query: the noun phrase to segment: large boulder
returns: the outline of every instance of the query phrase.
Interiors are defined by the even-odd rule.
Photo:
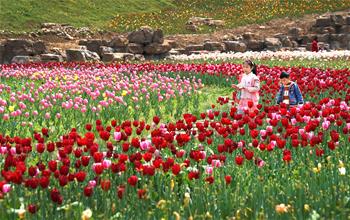
[[[66,51],[67,61],[70,62],[86,62],[87,60],[85,56],[84,50],[78,49],[69,49],[67,50]]]
[[[288,34],[291,38],[292,39],[294,40],[300,37],[302,33],[302,29],[301,28],[293,27],[294,28],[290,28],[288,31]]]
[[[101,53],[101,49],[100,51],[101,46],[107,46],[108,44],[106,40],[96,39],[90,39],[92,40],[87,40],[85,45],[89,51],[95,52],[95,53],[99,54],[99,56],[103,55]]]
[[[55,54],[41,54],[40,57],[41,61],[45,63],[48,62],[63,62],[63,57],[59,55]]]
[[[222,43],[218,42],[214,42],[210,41],[209,42],[205,42],[204,45],[204,50],[211,51],[224,51],[224,47]]]
[[[114,53],[114,49],[110,47],[105,46],[101,46],[99,50],[102,57],[104,55],[102,54],[110,53]]]
[[[5,63],[9,63],[11,62],[13,57],[18,56],[35,56],[46,52],[46,47],[43,42],[39,41],[38,42],[34,42],[30,40],[22,39],[9,39],[4,43],[3,54],[3,62]]]
[[[158,30],[155,30],[153,35],[152,42],[155,43],[163,44],[164,40],[164,35],[162,30],[160,29],[156,29]]]
[[[253,51],[262,51],[265,47],[265,45],[264,41],[258,40],[250,40],[252,41],[248,41],[247,44],[247,49]]]
[[[47,52],[47,50],[46,46],[43,41],[37,41],[33,43],[33,50],[36,56],[37,55],[42,54]]]
[[[193,24],[186,24],[185,29],[192,32],[197,32],[199,29],[197,25]]]
[[[245,52],[247,48],[246,44],[244,42],[236,41],[224,41],[225,46],[225,50],[228,51],[241,52]]]
[[[114,49],[119,48],[125,48],[127,46],[128,42],[129,41],[125,38],[120,36],[117,36],[113,38],[108,44],[108,46],[114,48]]]
[[[350,34],[334,34],[330,35],[330,42],[332,45],[332,42],[339,42],[339,49],[347,49],[350,43]]]
[[[18,56],[14,56],[11,61],[11,63],[22,64],[30,63],[35,62],[40,62],[40,58],[33,56],[24,56],[20,55]]]
[[[108,54],[104,54],[102,58],[102,61],[107,63],[114,62],[122,62],[130,60],[132,60],[136,57],[132,54],[130,53],[106,53]]]
[[[253,33],[249,32],[247,32],[242,35],[242,36],[245,41],[249,41],[257,39],[257,35]]]
[[[344,34],[349,34],[350,32],[350,25],[344,25],[340,28],[339,33]]]
[[[326,27],[331,26],[332,22],[330,17],[320,17],[316,19],[316,22],[315,26],[318,27]]]
[[[68,49],[67,51],[66,49],[67,61],[70,62],[78,62],[95,61],[99,61],[100,59],[99,55],[95,52],[89,51],[90,50],[74,49]]]
[[[165,41],[163,44],[153,43],[149,44],[144,48],[144,52],[149,55],[155,55],[164,54],[168,52],[172,49],[170,44],[169,43]]]
[[[144,48],[142,44],[141,44],[132,43],[128,44],[128,52],[135,54],[143,54],[144,52]]]
[[[152,43],[153,35],[154,35],[154,31],[149,27],[141,27],[140,29],[132,32],[128,35],[128,41],[131,43],[145,44],[149,44]]]
[[[332,14],[330,17],[331,22],[332,26],[341,26],[345,24],[345,20],[343,16],[338,14]]]
[[[0,44],[0,64],[4,63],[3,62],[3,59],[5,50],[5,46]]]
[[[267,49],[271,51],[275,51],[279,50],[282,46],[282,45],[281,41],[277,38],[265,38],[265,44]]]
[[[187,53],[191,51],[200,51],[204,50],[204,46],[200,44],[193,44],[186,46],[186,47],[185,49]]]

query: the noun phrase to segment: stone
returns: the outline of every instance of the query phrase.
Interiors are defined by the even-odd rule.
[[[249,41],[256,39],[257,39],[257,38],[256,34],[249,32],[247,32],[242,35],[242,36],[244,40]]]
[[[100,59],[100,55],[99,57],[98,53],[87,50],[85,50],[84,53],[85,53],[85,57],[87,61],[99,61]]]
[[[162,30],[160,29],[156,29],[158,30],[155,30],[153,35],[152,42],[154,43],[163,44],[164,40],[164,35]]]
[[[110,47],[105,46],[101,46],[99,50],[100,51],[99,55],[100,53],[102,57],[104,55],[102,54],[109,53],[114,53],[114,49]]]
[[[134,59],[136,57],[132,54],[128,53],[108,53],[103,55],[102,60],[104,62],[110,63],[111,62],[123,62],[125,61]]]
[[[338,44],[336,44],[338,50],[339,49],[347,49],[350,42],[350,34],[334,34],[330,35],[330,42],[332,46],[332,42],[338,42]]]
[[[316,19],[316,23],[315,26],[318,27],[326,27],[331,26],[331,18],[329,17],[320,17]]]
[[[302,29],[301,28],[293,27],[294,28],[290,28],[288,31],[288,35],[293,39],[295,39],[299,38],[302,33]]]
[[[143,54],[144,52],[144,48],[142,44],[131,43],[129,44],[128,45],[127,49],[129,53],[138,54]]]
[[[76,49],[68,49],[66,50],[67,60],[69,62],[86,62],[87,60],[85,56],[84,50]]]
[[[18,56],[14,56],[11,61],[11,63],[19,64],[23,64],[35,62],[40,62],[40,59],[36,57],[32,56],[24,56],[20,55]]]
[[[350,25],[344,25],[340,28],[339,33],[344,34],[349,34],[350,32]]]
[[[281,41],[277,38],[265,38],[265,44],[267,49],[271,51],[275,51],[279,50],[282,46],[282,45]]]
[[[163,54],[168,52],[172,49],[170,45],[170,44],[165,41],[163,44],[152,43],[144,47],[144,52],[147,54],[152,55],[156,55]]]
[[[41,54],[40,57],[42,62],[63,62],[63,57],[59,55],[55,54]]]
[[[246,44],[244,42],[234,41],[224,41],[225,46],[225,50],[228,51],[241,52],[245,52],[247,48]]]
[[[185,27],[186,30],[193,32],[197,32],[199,29],[197,25],[193,24],[187,24]]]
[[[317,35],[318,41],[321,42],[329,42],[330,38],[330,34],[326,33],[327,34],[321,34]]]
[[[204,45],[204,50],[211,51],[224,51],[224,45],[223,47],[222,43],[218,42],[214,42],[210,41],[211,42],[206,42]]]
[[[103,46],[107,46],[108,44],[106,40],[96,39],[90,39],[92,40],[87,40],[87,41],[85,45],[87,48],[87,50],[94,52],[100,55],[101,55],[100,47]]]
[[[0,44],[0,64],[4,63],[3,58],[4,58],[5,46]]]
[[[36,55],[46,53],[47,51],[47,49],[43,41],[37,41],[33,43],[33,48],[34,52]]]
[[[153,43],[152,42],[154,32],[151,28],[146,26],[147,27],[142,27],[138,30],[131,32],[128,36],[129,43],[147,44]]]
[[[114,48],[114,49],[117,48],[125,48],[127,46],[128,42],[126,38],[118,36],[114,37],[108,44],[108,46]]]
[[[346,25],[350,25],[350,15],[345,18],[345,23]]]
[[[174,40],[167,40],[168,44],[173,48],[174,48],[178,47],[178,43]]]
[[[338,14],[332,14],[330,17],[331,22],[333,26],[341,26],[345,24],[345,20],[343,16]]]
[[[221,20],[209,20],[208,24],[209,26],[220,27],[224,27],[225,25],[225,21]]]
[[[185,50],[188,52],[191,51],[199,51],[204,50],[204,46],[200,44],[196,44],[198,45],[190,45],[186,46]]]
[[[284,38],[280,39],[282,44],[282,47],[293,47],[293,43],[292,42],[288,36],[287,36]]]
[[[247,44],[247,48],[248,50],[257,51],[262,51],[265,47],[264,41],[258,40],[250,40],[252,41],[248,41]]]
[[[33,41],[24,39],[9,39],[4,42],[3,61],[5,63],[9,63],[11,62],[13,57],[18,56],[32,56],[37,55],[36,52],[33,47]]]

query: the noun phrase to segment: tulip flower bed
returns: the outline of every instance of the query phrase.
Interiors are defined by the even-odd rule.
[[[96,64],[54,64],[1,67],[1,117],[0,144],[0,219],[24,218],[29,219],[126,219],[287,219],[291,218],[304,219],[345,219],[350,213],[350,179],[348,174],[350,131],[350,71],[346,69],[340,70],[259,66],[258,70],[261,83],[261,103],[256,110],[239,114],[229,97],[221,97],[208,109],[195,109],[199,112],[178,112],[171,120],[166,118],[165,112],[157,111],[157,107],[165,103],[164,108],[177,108],[187,105],[199,106],[201,87],[203,92],[211,86],[229,87],[243,70],[240,65],[223,63],[219,64],[129,64],[107,66]],[[284,106],[275,106],[273,99],[278,89],[278,77],[281,71],[288,71],[299,86],[307,103],[289,110]],[[10,127],[11,122],[34,124],[30,129]],[[23,112],[30,111],[28,119],[24,114],[12,115],[24,105]],[[144,97],[138,105],[132,97]],[[43,120],[46,113],[57,116]],[[148,102],[144,101],[148,93],[150,97]],[[37,111],[38,115],[34,117],[32,111]],[[59,123],[57,117],[58,112],[61,116]],[[86,112],[80,111],[86,105]],[[165,98],[160,101],[159,94]],[[81,96],[82,102],[75,98]],[[127,110],[131,104],[131,113]],[[100,101],[106,101],[106,106]]]

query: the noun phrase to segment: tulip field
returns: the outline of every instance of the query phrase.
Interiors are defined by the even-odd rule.
[[[350,219],[350,176],[348,171],[350,158],[350,65],[346,68],[288,67],[258,65],[258,74],[260,81],[260,103],[257,109],[238,114],[235,99],[236,93],[231,86],[243,72],[241,63],[220,62],[216,64],[203,63],[154,63],[126,64],[62,63],[10,65],[0,65],[0,219],[179,219]],[[275,97],[279,89],[279,76],[282,70],[290,73],[291,79],[297,83],[304,97],[305,104],[288,109],[286,105],[275,105]]]

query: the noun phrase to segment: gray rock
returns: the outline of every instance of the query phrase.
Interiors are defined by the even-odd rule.
[[[315,26],[318,27],[326,27],[331,26],[331,22],[332,24],[330,17],[320,17],[316,19],[316,23]]]
[[[265,47],[265,45],[264,41],[258,40],[250,40],[252,41],[248,41],[247,44],[247,48],[248,50],[257,51],[262,51]]]
[[[192,32],[197,32],[199,29],[197,25],[193,24],[186,24],[185,29]]]
[[[141,27],[141,29],[132,32],[128,35],[128,39],[130,43],[147,44],[153,43],[152,42],[154,31],[149,27]]]
[[[345,18],[345,23],[346,25],[350,25],[350,15]]]
[[[224,51],[224,47],[222,43],[218,42],[208,42],[204,43],[204,50],[211,51]]]
[[[296,39],[300,37],[302,33],[302,29],[301,28],[294,27],[292,28],[291,28],[288,30],[288,34],[293,40]]]
[[[22,64],[30,63],[35,62],[40,62],[40,59],[36,57],[32,56],[24,56],[18,55],[20,56],[16,56],[12,58],[11,63]]]
[[[107,41],[99,39],[92,39],[87,41],[85,46],[86,46],[88,50],[96,53],[100,55],[101,55],[100,47],[102,46],[106,46],[108,45]]]
[[[42,62],[63,62],[63,57],[59,55],[55,54],[41,54],[40,57]]]
[[[257,38],[256,34],[249,32],[247,32],[242,35],[242,36],[245,41],[249,41],[257,39]]]
[[[144,52],[144,48],[142,44],[141,44],[132,43],[128,44],[128,52],[135,54],[143,54]]]
[[[338,14],[332,14],[330,17],[331,22],[333,26],[340,26],[345,24],[345,20],[343,16]]]
[[[144,50],[146,54],[152,55],[156,55],[163,54],[168,52],[172,49],[170,45],[170,44],[165,41],[163,44],[152,43],[146,46],[145,46]]]
[[[101,56],[103,56],[103,54],[108,53],[114,53],[114,49],[110,47],[105,46],[101,46],[99,51],[100,51]]]
[[[87,60],[85,56],[84,50],[76,49],[68,49],[67,51],[66,49],[67,61],[70,62],[86,62]]]
[[[234,41],[224,41],[225,46],[225,50],[228,51],[241,52],[245,52],[247,48],[246,44],[244,42]]]
[[[114,48],[114,49],[119,48],[125,48],[127,45],[128,44],[127,39],[124,38],[119,36],[117,36],[113,38],[108,44],[108,46]]]
[[[204,46],[199,44],[195,44],[197,45],[190,45],[186,46],[185,50],[187,51],[185,52],[194,51],[199,51],[204,50]]]
[[[340,28],[339,33],[344,34],[349,34],[350,32],[350,25],[344,25]]]
[[[4,58],[5,46],[0,44],[0,64],[4,63],[3,58]]]
[[[279,50],[282,46],[282,45],[281,41],[277,38],[265,38],[265,44],[267,49],[271,51],[275,51]]]
[[[164,40],[164,35],[162,30],[160,29],[158,29],[155,31],[154,32],[152,40],[153,43],[163,44]]]
[[[107,63],[114,62],[123,62],[125,61],[134,59],[136,57],[132,54],[128,53],[106,53],[108,54],[104,54],[102,58],[102,61]]]

